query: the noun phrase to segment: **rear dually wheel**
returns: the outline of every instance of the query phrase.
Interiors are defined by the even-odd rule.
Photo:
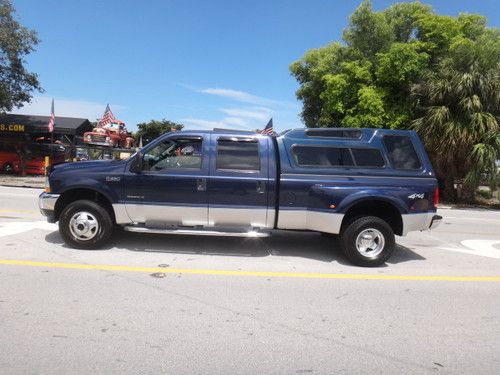
[[[386,262],[393,253],[395,246],[394,232],[390,225],[385,221],[380,218],[372,216],[367,216],[356,219],[349,223],[343,230],[341,236],[341,242],[343,251],[347,258],[354,264],[359,266],[368,267],[378,266]]]

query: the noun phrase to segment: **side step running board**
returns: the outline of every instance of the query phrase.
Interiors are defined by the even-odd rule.
[[[253,231],[242,232],[240,231],[222,231],[210,230],[198,229],[200,230],[192,229],[177,229],[179,228],[172,229],[150,228],[145,227],[141,226],[123,226],[124,230],[131,232],[140,233],[172,234],[183,235],[191,235],[214,236],[237,237],[252,237],[257,238],[268,237],[271,235],[267,232]]]

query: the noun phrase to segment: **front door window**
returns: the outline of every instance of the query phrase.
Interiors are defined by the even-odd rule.
[[[158,172],[170,169],[200,169],[202,162],[201,150],[202,144],[202,139],[170,139],[160,143],[143,155],[143,171]]]

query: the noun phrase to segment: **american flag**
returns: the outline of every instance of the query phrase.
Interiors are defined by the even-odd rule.
[[[265,135],[273,135],[274,133],[273,126],[273,122],[272,117],[262,131],[261,129],[259,133]]]
[[[52,99],[51,109],[51,113],[48,125],[48,129],[49,133],[52,133],[54,130],[55,122],[54,105],[54,100]]]
[[[106,107],[106,109],[103,116],[99,121],[97,125],[98,127],[103,126],[109,123],[115,122],[117,121],[112,112],[108,104]]]

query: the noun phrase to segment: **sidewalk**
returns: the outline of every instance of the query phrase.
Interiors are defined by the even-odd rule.
[[[0,186],[23,187],[43,189],[45,184],[45,176],[29,176],[23,177],[12,175],[0,175]]]

